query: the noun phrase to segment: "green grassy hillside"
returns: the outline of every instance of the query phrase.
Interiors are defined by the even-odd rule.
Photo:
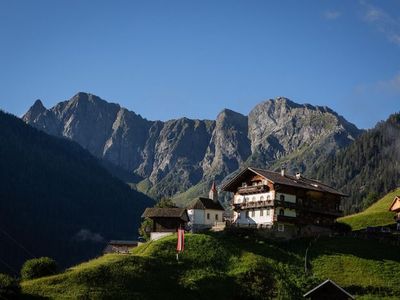
[[[176,236],[171,236],[158,241],[145,244],[137,248],[129,255],[107,255],[72,268],[59,275],[23,282],[22,287],[26,297],[47,297],[59,299],[189,299],[298,299],[311,287],[328,278],[332,279],[362,299],[375,299],[379,296],[384,299],[398,299],[400,295],[400,278],[393,272],[400,269],[400,254],[397,248],[371,241],[340,237],[320,239],[313,243],[309,251],[309,274],[304,274],[304,254],[310,240],[300,240],[280,243],[263,240],[250,236],[236,236],[225,233],[209,235],[187,235],[185,251],[177,263],[175,256]]]
[[[338,219],[339,222],[345,223],[351,226],[353,230],[356,230],[368,227],[369,226],[384,226],[395,223],[393,219],[394,215],[392,212],[388,211],[389,207],[393,200],[396,195],[400,195],[400,188],[397,189],[389,193],[376,202],[368,208],[360,213],[355,214],[351,215]]]

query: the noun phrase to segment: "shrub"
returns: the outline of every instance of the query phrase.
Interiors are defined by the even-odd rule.
[[[0,299],[17,299],[19,294],[20,294],[20,288],[18,280],[8,275],[0,273]]]
[[[52,258],[46,257],[40,257],[42,258],[37,258],[29,260],[26,261],[22,267],[21,272],[21,277],[23,280],[27,280],[56,274],[57,272],[58,267],[56,262]]]

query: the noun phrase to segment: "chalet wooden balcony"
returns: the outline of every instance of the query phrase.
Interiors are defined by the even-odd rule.
[[[298,209],[299,207],[300,206],[296,203],[288,202],[287,201],[275,200],[274,202],[274,206],[277,207],[287,208],[292,209]]]
[[[324,215],[328,215],[332,216],[339,217],[343,216],[343,212],[341,211],[336,210],[332,210],[321,207],[316,207],[305,206],[301,207],[301,209],[303,212],[307,212]]]
[[[238,189],[238,193],[242,195],[249,194],[261,193],[265,192],[269,192],[269,188],[268,185],[258,185],[256,186],[239,187]]]
[[[249,201],[241,203],[234,203],[233,206],[235,210],[246,209],[260,208],[269,207],[279,207],[292,209],[296,209],[299,207],[297,203],[295,203],[284,201],[278,200],[273,200],[253,201]]]
[[[266,200],[262,201],[251,201],[240,203],[235,203],[233,204],[234,208],[234,210],[247,209],[258,208],[269,207],[273,207],[274,205],[274,201],[272,200]]]
[[[295,217],[280,215],[275,215],[274,217],[274,221],[282,222],[293,223],[297,223],[298,221],[299,220]]]

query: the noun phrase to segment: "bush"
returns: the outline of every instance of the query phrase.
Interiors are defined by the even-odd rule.
[[[21,277],[23,280],[27,280],[56,274],[57,272],[58,267],[56,262],[52,258],[46,257],[40,257],[42,258],[37,258],[29,260],[26,261],[22,267],[21,272]]]
[[[8,275],[0,273],[0,299],[17,299],[19,294],[20,294],[20,288],[18,280]]]

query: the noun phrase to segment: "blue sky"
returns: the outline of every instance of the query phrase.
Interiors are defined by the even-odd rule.
[[[377,121],[384,119],[391,113],[400,111],[400,1],[392,1],[206,1],[122,1],[0,0],[0,108],[20,116],[39,98],[48,108],[71,97],[78,91],[90,92],[112,102],[117,102],[151,120],[159,119],[164,120],[181,117],[214,119],[224,107],[246,114],[258,103],[269,98],[284,96],[296,102],[329,106],[350,121],[363,128],[373,127]]]

